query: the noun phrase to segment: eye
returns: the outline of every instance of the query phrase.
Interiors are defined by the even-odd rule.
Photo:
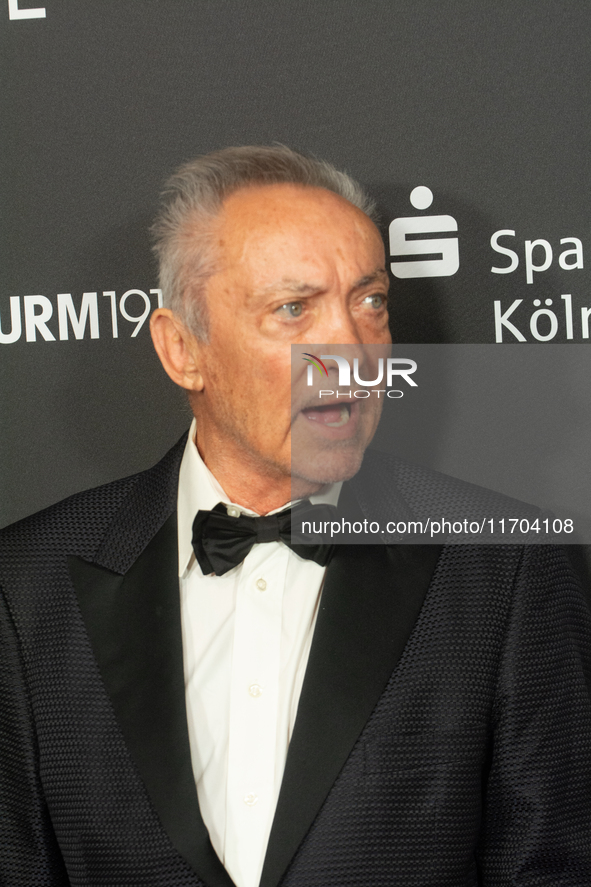
[[[303,310],[303,306],[302,302],[290,302],[292,303],[287,303],[279,307],[276,311],[277,314],[291,318],[299,318],[302,314]]]
[[[386,303],[386,297],[382,294],[377,294],[368,296],[363,300],[363,304],[371,308],[378,310],[384,307]]]

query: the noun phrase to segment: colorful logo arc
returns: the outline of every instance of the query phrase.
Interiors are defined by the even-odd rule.
[[[303,353],[306,355],[302,359],[306,361],[307,363],[316,367],[319,371],[321,375],[325,374],[328,378],[328,371],[325,365],[320,358],[312,354],[308,353]]]

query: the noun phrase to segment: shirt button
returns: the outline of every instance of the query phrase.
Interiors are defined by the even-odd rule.
[[[255,683],[249,686],[248,690],[250,697],[257,698],[261,696],[263,692],[263,690],[261,686]]]
[[[253,806],[257,803],[258,799],[258,796],[254,793],[248,793],[244,798],[244,803],[248,806]]]
[[[267,583],[263,578],[259,578],[256,583],[256,586],[261,592],[266,590],[267,588]]]
[[[227,512],[228,516],[232,517],[237,518],[241,516],[241,512],[239,508],[235,506],[231,505],[227,507]]]

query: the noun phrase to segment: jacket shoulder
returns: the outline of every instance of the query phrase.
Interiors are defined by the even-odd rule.
[[[376,497],[375,501],[392,495],[393,490],[404,498],[414,516],[421,519],[439,514],[452,519],[470,518],[475,515],[514,517],[536,517],[540,512],[537,507],[504,494],[413,463],[407,462],[388,454],[372,449],[364,461],[360,474],[368,492]]]
[[[170,497],[171,478],[180,463],[186,439],[184,435],[157,464],[146,470],[70,496],[1,530],[0,535],[0,563],[28,557],[37,560],[51,553],[64,552],[75,554],[88,559],[93,557],[113,522],[137,495],[142,490],[148,503],[151,498],[157,501]]]
[[[144,472],[140,473],[74,494],[3,529],[0,533],[0,548],[2,561],[8,558],[36,552],[40,555],[43,551],[70,549],[83,556],[91,556],[115,515]]]

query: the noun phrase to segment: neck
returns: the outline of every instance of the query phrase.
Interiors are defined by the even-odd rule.
[[[248,453],[223,440],[213,440],[211,436],[203,434],[198,423],[195,443],[200,455],[207,467],[222,487],[232,502],[263,515],[280,508],[292,500],[306,497],[318,491],[323,486],[298,478],[293,478],[289,472],[283,472],[277,466],[263,465]]]

